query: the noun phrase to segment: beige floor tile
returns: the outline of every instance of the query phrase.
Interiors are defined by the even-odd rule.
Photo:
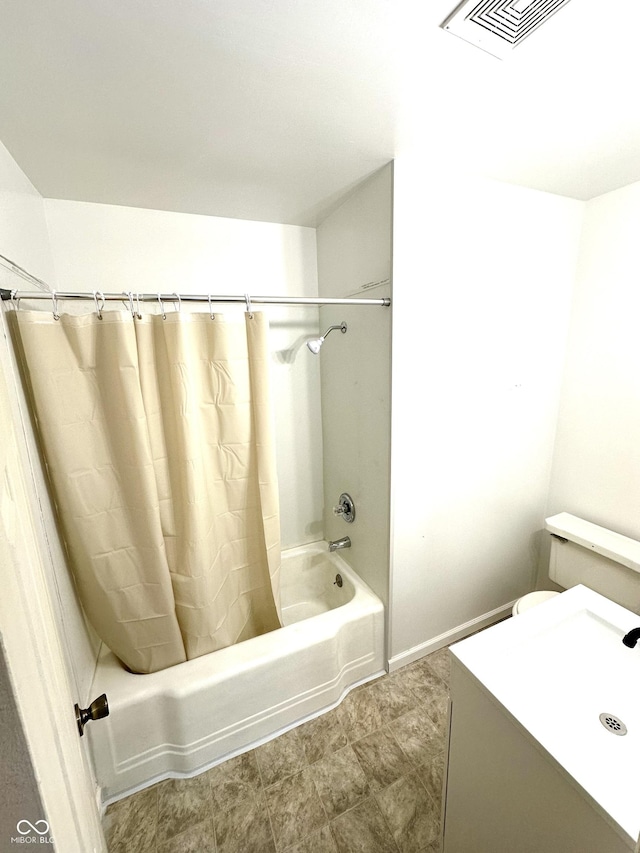
[[[414,765],[418,767],[429,765],[434,756],[443,752],[445,741],[443,734],[439,731],[426,713],[422,708],[417,708],[387,726],[400,747]]]
[[[380,728],[383,723],[381,711],[377,700],[376,689],[378,682],[347,694],[336,710],[342,727],[351,743]]]
[[[352,747],[373,791],[381,790],[412,770],[413,766],[401,749],[387,727],[378,730],[354,743]]]
[[[449,691],[448,685],[433,669],[428,662],[430,658],[426,657],[395,673],[392,677],[401,677],[404,683],[409,686],[424,708],[435,725],[444,733],[448,725]]]
[[[375,798],[368,798],[354,808],[340,816],[331,823],[331,830],[339,853],[398,853],[398,848]]]
[[[157,847],[157,853],[216,853],[215,834],[212,819],[210,818],[201,823],[193,826],[180,835],[169,840]]]
[[[426,656],[423,660],[432,670],[438,676],[448,685],[450,678],[450,654],[448,648],[443,648],[436,652]]]
[[[329,826],[328,824],[299,843],[287,848],[285,853],[337,853],[337,849]]]
[[[311,775],[311,767],[277,783],[265,791],[269,815],[278,851],[299,843],[327,823],[327,817]]]
[[[388,723],[408,712],[417,706],[419,700],[409,687],[399,680],[393,680],[393,676],[389,676],[371,687],[371,693],[376,699],[380,712],[382,723]]]
[[[190,779],[170,779],[158,784],[158,821],[157,840],[159,844],[164,842],[182,833],[189,828],[211,816],[211,807],[210,786],[204,774]]]
[[[423,658],[392,674],[389,679],[394,682],[398,682],[410,688],[421,703],[429,702],[434,696],[443,696],[448,698],[449,690],[447,682],[439,675],[433,669],[428,663],[428,658]]]
[[[252,798],[237,804],[223,812],[214,812],[213,821],[215,830],[216,848],[217,853],[275,853],[276,849],[270,821],[267,811],[264,798],[257,800]]]
[[[342,748],[348,744],[348,738],[343,728],[336,708],[304,724],[297,729],[307,762],[310,764]]]
[[[108,807],[103,822],[104,831],[110,853],[148,853],[155,850],[158,813],[158,786],[156,785],[124,799]]]
[[[293,729],[259,747],[254,751],[259,767],[263,785],[266,788],[302,770],[308,765],[298,729]]]
[[[440,827],[440,811],[417,777],[413,774],[400,779],[376,795],[377,801],[399,849],[404,853],[418,853],[438,839]]]
[[[315,785],[327,815],[330,820],[356,805],[370,794],[370,785],[352,747],[348,746],[343,749],[317,762],[310,768]]]
[[[433,757],[430,761],[418,770],[419,776],[436,804],[440,805],[442,801],[443,789],[443,780],[445,760],[445,753],[441,752]]]
[[[219,811],[224,811],[249,799],[258,798],[262,792],[262,783],[256,757],[254,752],[249,752],[231,759],[216,767],[204,774],[210,783],[213,808]]]

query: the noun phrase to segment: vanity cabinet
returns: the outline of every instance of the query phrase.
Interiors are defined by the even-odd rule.
[[[592,800],[575,781],[457,658],[454,647],[451,653],[451,699],[448,762],[445,779],[444,853],[627,853],[637,847]],[[558,708],[556,726],[571,727],[572,721]],[[640,785],[637,805],[640,811]]]

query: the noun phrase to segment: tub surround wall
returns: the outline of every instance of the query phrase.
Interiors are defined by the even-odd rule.
[[[636,539],[640,538],[640,407],[638,355],[638,318],[640,314],[640,289],[638,285],[638,235],[640,228],[640,182],[587,202],[573,306],[547,513],[551,515],[563,510]],[[541,584],[546,586],[546,566],[541,565]]]
[[[394,170],[392,514],[391,668],[418,657],[504,612],[509,603],[532,588],[547,497],[565,343],[584,203],[490,181],[443,176],[425,168],[418,158],[397,159]]]
[[[330,325],[347,321],[348,333],[332,332],[317,359],[321,367],[324,480],[324,522],[326,539],[335,539],[348,535],[352,542],[352,548],[341,552],[345,559],[372,588],[384,603],[388,602],[390,505],[389,492],[391,309],[379,307],[329,306],[321,308],[321,333]],[[391,223],[393,167],[389,164],[366,181],[317,228],[319,295],[335,297],[361,296],[379,298],[391,295]],[[332,513],[343,490],[351,494],[356,506],[356,521],[349,525]]]

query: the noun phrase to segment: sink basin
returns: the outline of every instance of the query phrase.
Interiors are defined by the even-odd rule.
[[[640,767],[640,647],[631,650],[622,644],[622,636],[640,624],[640,617],[580,584],[527,612],[457,644],[451,650],[458,660],[570,777],[617,828],[635,843],[640,834],[640,799],[635,781]],[[626,726],[627,733],[621,736],[619,722]],[[602,713],[607,717],[605,726],[599,719]]]

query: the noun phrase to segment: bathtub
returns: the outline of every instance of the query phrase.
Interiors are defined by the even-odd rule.
[[[111,715],[88,726],[86,732],[104,805],[165,778],[190,776],[251,748],[337,704],[349,689],[384,672],[384,616],[382,603],[337,553],[328,554],[326,542],[317,542],[282,553],[281,594],[284,627],[270,633],[156,673],[139,676],[126,671],[108,648],[101,649],[90,697],[107,694]],[[342,577],[342,587],[335,583],[337,573]]]

